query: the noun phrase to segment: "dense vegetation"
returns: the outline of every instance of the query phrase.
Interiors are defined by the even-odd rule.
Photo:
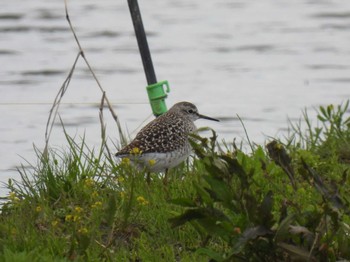
[[[301,123],[291,125],[291,133],[283,140],[269,140],[266,146],[251,145],[251,152],[246,153],[234,144],[218,143],[215,131],[209,139],[194,135],[190,138],[196,156],[177,169],[171,170],[168,183],[164,184],[161,176],[152,173],[152,183],[146,184],[144,173],[134,169],[126,159],[117,165],[104,142],[98,150],[92,150],[82,141],[78,142],[67,136],[68,148],[62,151],[52,150],[47,154],[38,153],[38,163],[29,168],[20,169],[22,181],[9,181],[6,186],[11,191],[6,202],[2,204],[0,218],[0,261],[222,261],[334,261],[350,259],[349,173],[350,155],[350,118],[346,116],[349,103],[338,106],[321,107],[318,112],[319,126],[313,126],[306,112]]]

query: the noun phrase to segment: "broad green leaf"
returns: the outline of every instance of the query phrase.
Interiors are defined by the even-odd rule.
[[[255,226],[257,227],[252,227],[245,230],[234,247],[233,249],[235,250],[234,254],[237,254],[241,252],[244,248],[246,244],[250,241],[254,240],[258,237],[272,234],[272,231],[263,226]]]
[[[232,201],[233,197],[229,187],[228,186],[225,182],[216,178],[214,178],[210,176],[204,176],[205,181],[209,184],[212,190],[215,194],[217,198],[221,200],[229,209],[231,205],[230,204]]]
[[[196,203],[191,199],[187,198],[176,198],[178,199],[174,199],[167,201],[170,203],[181,206],[186,207],[196,207]]]
[[[193,184],[195,188],[197,193],[201,199],[203,203],[204,203],[209,206],[212,206],[214,202],[212,198],[209,193],[205,190],[199,185],[195,183]]]
[[[281,221],[278,226],[277,230],[275,234],[275,242],[278,242],[283,240],[288,237],[289,233],[289,227],[291,223],[295,220],[296,215],[294,214],[290,214]]]
[[[224,261],[224,260],[221,253],[220,253],[208,248],[198,248],[196,251],[196,253],[203,255],[205,255],[218,262],[220,262]]]
[[[260,223],[265,226],[270,227],[274,224],[272,212],[273,202],[273,192],[270,190],[264,198],[264,199],[258,208],[258,212]]]
[[[308,251],[304,249],[290,244],[282,243],[278,243],[278,246],[288,253],[292,256],[294,260],[301,261],[317,261],[316,258],[311,255]]]
[[[240,180],[242,188],[248,188],[249,186],[248,179],[248,175],[240,164],[237,159],[234,159],[230,157],[223,155],[224,156],[219,156],[227,163],[228,167],[227,167],[229,174],[236,175],[237,175]]]
[[[182,214],[176,217],[172,218],[171,218],[168,220],[171,224],[172,227],[177,227],[182,225],[186,223],[187,222],[198,219],[205,218],[206,216],[205,208],[199,208],[195,209],[189,209],[187,210]]]
[[[323,106],[322,107],[321,105],[319,109],[323,116],[325,116],[327,119],[328,116],[326,110]]]

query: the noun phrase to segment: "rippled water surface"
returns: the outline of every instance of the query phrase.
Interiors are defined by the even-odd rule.
[[[300,0],[296,1],[276,0],[247,1],[243,0],[191,0],[139,0],[158,79],[170,81],[171,89],[167,102],[169,106],[179,101],[187,100],[196,104],[201,113],[221,119],[220,123],[197,121],[198,126],[209,125],[217,130],[220,138],[230,140],[236,137],[239,141],[244,139],[244,130],[237,118],[237,114],[242,118],[251,140],[261,143],[269,136],[282,136],[286,134],[288,118],[294,121],[298,119],[303,108],[311,108],[332,103],[338,104],[350,97],[350,1],[338,0]],[[0,138],[1,142],[0,181],[6,181],[10,177],[18,178],[17,172],[13,170],[18,164],[35,161],[34,143],[39,149],[43,148],[45,127],[51,103],[70,70],[78,51],[76,44],[65,18],[64,1],[24,0],[3,1],[0,13]],[[68,1],[71,19],[89,61],[127,131],[133,136],[136,130],[143,122],[152,119],[145,90],[146,83],[126,0]],[[101,93],[83,61],[80,59],[60,110],[60,115],[70,135],[78,137],[85,135],[87,143],[92,147],[98,146],[100,137],[98,110]],[[51,140],[53,146],[60,147],[66,144],[59,122],[54,128]],[[112,141],[117,142],[118,134],[113,120],[105,110],[108,135]]]

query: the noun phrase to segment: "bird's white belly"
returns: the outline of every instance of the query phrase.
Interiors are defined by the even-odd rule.
[[[191,152],[191,151],[192,150],[189,149],[185,150],[180,150],[164,153],[145,153],[141,155],[132,157],[131,155],[130,160],[140,168],[147,168],[145,169],[151,172],[161,172],[178,165],[182,162],[187,159]]]

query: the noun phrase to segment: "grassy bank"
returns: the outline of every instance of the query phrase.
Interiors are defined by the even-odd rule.
[[[350,118],[346,115],[348,104],[336,107],[330,106],[318,110],[319,126],[313,126],[304,111],[305,128],[295,123],[289,136],[282,141],[271,140],[266,145],[254,145],[249,153],[242,152],[235,144],[218,145],[215,131],[209,139],[193,135],[192,142],[195,152],[195,158],[170,172],[168,185],[164,185],[162,178],[154,173],[150,185],[145,182],[144,172],[136,171],[127,160],[117,164],[102,142],[101,148],[92,150],[82,141],[76,142],[67,135],[68,147],[62,151],[53,149],[47,155],[37,152],[38,162],[30,169],[20,169],[22,181],[10,181],[7,185],[11,192],[6,203],[2,205],[0,217],[0,261],[230,261],[336,261],[350,258],[349,176],[350,152]]]

